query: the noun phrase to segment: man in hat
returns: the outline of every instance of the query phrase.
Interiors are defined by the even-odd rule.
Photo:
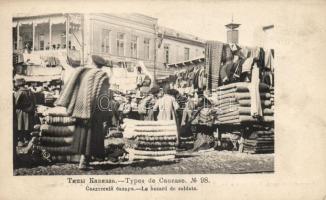
[[[14,97],[14,102],[16,110],[17,125],[18,141],[18,145],[22,145],[23,140],[27,141],[26,140],[30,137],[28,135],[31,131],[34,124],[33,123],[33,116],[34,118],[36,100],[34,95],[30,90],[25,87],[25,80],[23,79],[17,79],[15,83],[15,86],[19,89],[15,92]]]
[[[157,118],[159,120],[174,120],[176,116],[175,115],[175,109],[176,111],[179,107],[179,106],[174,97],[168,94],[170,87],[169,89],[169,85],[165,85],[165,86],[163,89],[163,94],[161,98],[159,98],[153,107],[153,109],[154,111],[159,110],[159,112]]]

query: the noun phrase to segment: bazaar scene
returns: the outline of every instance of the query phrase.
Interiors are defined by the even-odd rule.
[[[120,16],[109,14],[56,13],[44,15],[18,15],[13,18],[13,142],[14,175],[104,174],[154,174],[229,173],[274,172],[274,50],[268,43],[268,36],[264,37],[264,44],[260,46],[242,46],[238,38],[240,24],[232,21],[226,25],[227,42],[221,39],[207,40],[158,25],[158,19],[140,14],[125,14]],[[262,33],[269,35],[275,25],[267,25],[260,28]]]

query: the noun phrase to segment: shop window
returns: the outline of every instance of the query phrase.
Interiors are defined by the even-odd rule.
[[[169,45],[164,45],[164,61],[167,65],[169,62]]]
[[[44,34],[40,34],[39,37],[39,50],[44,50],[44,45],[45,47],[44,40]]]
[[[110,53],[110,31],[106,29],[103,29],[102,32],[101,38],[102,42],[101,40],[101,45],[102,53]]]
[[[184,60],[189,60],[189,53],[190,49],[188,48],[184,48]]]
[[[131,57],[133,58],[137,58],[137,43],[138,37],[134,35],[132,35],[131,38]]]
[[[124,56],[124,38],[125,34],[121,33],[118,33],[117,38],[117,51],[119,56]]]
[[[145,60],[149,60],[150,58],[149,52],[150,46],[150,39],[149,38],[145,38],[144,41],[144,58]]]

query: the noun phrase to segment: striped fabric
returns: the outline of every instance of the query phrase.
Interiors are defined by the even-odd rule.
[[[205,56],[206,60],[205,66],[206,70],[208,73],[208,88],[211,89],[217,89],[217,88],[219,85],[219,76],[221,64],[223,48],[223,43],[215,41],[207,41],[206,46]]]

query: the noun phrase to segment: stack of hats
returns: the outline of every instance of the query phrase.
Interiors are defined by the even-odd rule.
[[[243,152],[250,153],[273,153],[274,151],[274,130],[272,129],[267,130],[261,129],[259,130],[255,130],[252,132],[251,133],[247,139],[244,139],[243,146]]]
[[[242,82],[234,83],[219,87],[218,92],[217,99],[214,106],[217,115],[216,124],[236,124],[248,122],[257,122],[258,119],[264,122],[273,122],[273,111],[271,108],[272,104],[270,99],[271,97],[269,86],[261,83],[259,86],[259,90],[260,94],[262,111],[263,111],[263,116],[261,119],[252,117],[251,114],[251,105],[252,107],[251,95],[249,91],[250,87],[250,83]]]
[[[125,118],[123,128],[124,126],[124,137],[134,141],[133,145],[128,147],[127,151],[129,152],[129,158],[132,160],[170,160],[175,158],[176,153],[176,149],[177,129],[175,121],[171,120],[165,121],[145,121],[126,119]]]
[[[39,144],[38,148],[47,151],[51,156],[51,160],[59,162],[79,162],[80,156],[73,153],[72,149],[73,141],[73,137],[75,130],[75,119],[69,116],[65,108],[61,107],[55,107],[44,111],[43,113],[44,119],[43,123],[40,127],[40,131]]]

